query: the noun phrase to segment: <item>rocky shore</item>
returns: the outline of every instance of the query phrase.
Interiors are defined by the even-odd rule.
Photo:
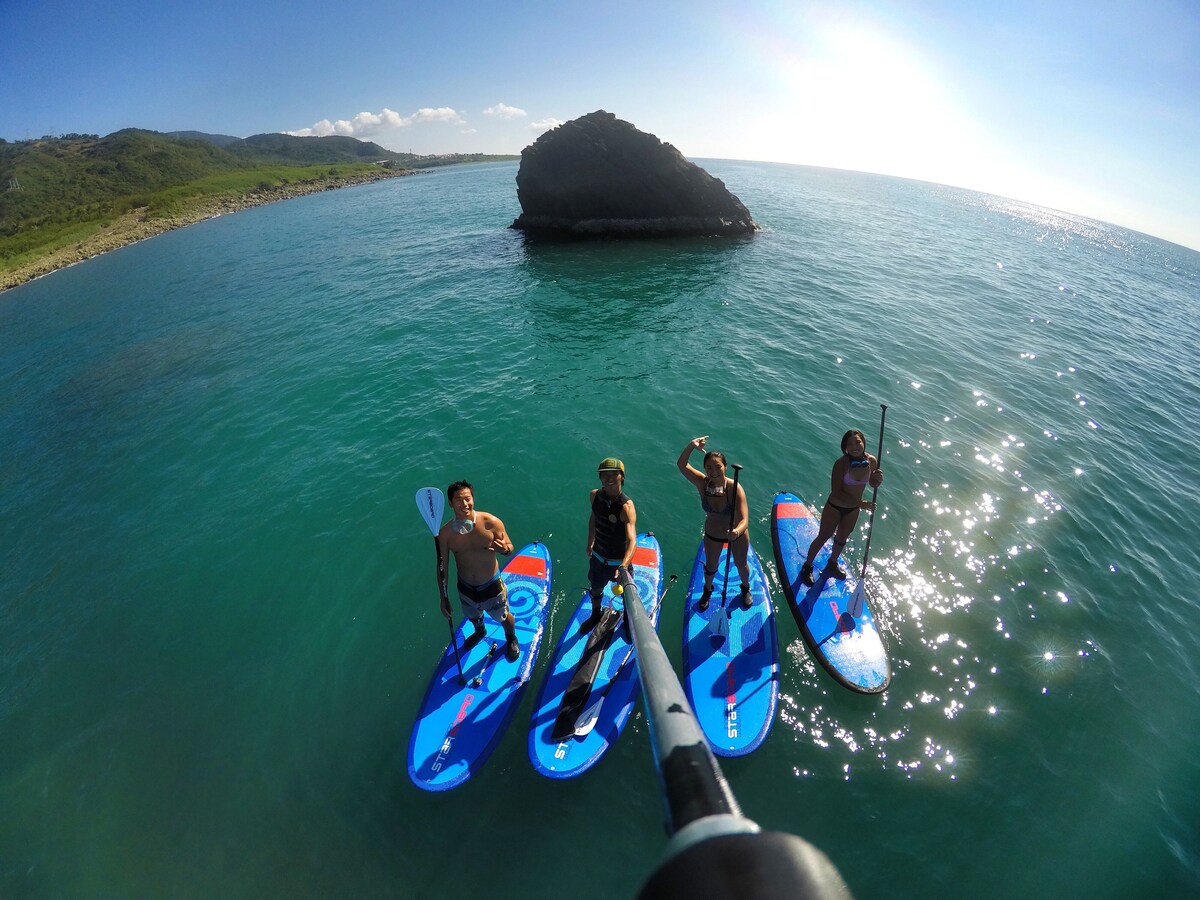
[[[260,189],[243,194],[206,197],[185,211],[169,216],[151,216],[145,208],[131,211],[81,242],[48,253],[37,260],[0,274],[0,291],[4,291],[49,273],[104,253],[175,229],[218,216],[256,206],[327,190],[332,190],[385,179],[416,174],[421,170],[380,168],[376,171],[350,176],[336,176]]]

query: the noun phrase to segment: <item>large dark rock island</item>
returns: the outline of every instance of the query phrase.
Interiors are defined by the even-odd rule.
[[[647,237],[742,235],[758,230],[747,208],[720,181],[684,158],[676,148],[601,109],[568,122],[548,132],[523,150],[517,178],[517,192],[522,211],[512,228],[582,237],[602,236]]]

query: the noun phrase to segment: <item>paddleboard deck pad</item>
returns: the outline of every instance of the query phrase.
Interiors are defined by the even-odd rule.
[[[817,582],[810,588],[800,580],[800,571],[811,543],[819,531],[819,515],[790,491],[775,495],[771,519],[771,529],[779,575],[786,599],[809,651],[834,679],[851,690],[866,694],[880,693],[887,688],[891,677],[889,658],[870,606],[869,598],[864,601],[860,616],[854,617],[848,611],[857,583],[857,575],[841,560],[849,575],[843,582],[824,574],[833,542],[827,542],[816,557],[813,569]]]
[[[521,654],[511,663],[504,654],[506,642],[503,626],[485,614],[486,636],[470,649],[462,649],[466,637],[474,633],[474,625],[462,616],[455,634],[466,684],[460,678],[453,645],[448,644],[436,667],[414,724],[408,750],[408,774],[416,786],[429,791],[446,791],[463,783],[481,768],[494,749],[515,712],[536,662],[547,618],[553,568],[547,547],[538,541],[520,549],[501,570]]]
[[[564,695],[569,689],[586,651],[590,633],[581,633],[580,627],[591,615],[590,595],[586,591],[560,638],[534,706],[528,737],[528,753],[534,769],[547,777],[562,779],[578,776],[596,764],[618,738],[633,709],[639,688],[636,661],[629,658],[632,647],[623,619],[612,631],[599,658],[588,698],[580,705],[580,711],[603,698],[596,725],[585,735],[571,734],[561,740],[554,740],[556,721],[562,730],[566,724],[558,721]],[[657,627],[660,599],[664,589],[663,568],[659,543],[652,533],[637,535],[637,542],[630,568],[632,577],[651,622]],[[615,596],[610,583],[605,589],[601,602],[602,608],[624,610],[623,597]]]
[[[737,757],[753,752],[767,737],[774,721],[779,694],[779,662],[776,626],[766,580],[758,555],[751,544],[748,553],[752,606],[748,609],[741,605],[742,578],[734,561],[730,560],[727,585],[725,579],[728,544],[721,549],[708,608],[703,612],[698,609],[704,586],[705,545],[702,537],[692,570],[685,605],[683,633],[684,688],[703,732],[716,756]],[[725,616],[728,634],[718,634],[714,628],[714,618]],[[722,609],[722,590],[726,599]]]

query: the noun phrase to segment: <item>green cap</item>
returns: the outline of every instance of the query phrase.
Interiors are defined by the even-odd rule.
[[[598,471],[617,471],[624,475],[625,469],[624,465],[621,460],[614,457],[607,457],[600,462],[598,467]]]

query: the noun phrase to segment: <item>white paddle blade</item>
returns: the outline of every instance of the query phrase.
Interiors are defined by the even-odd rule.
[[[577,720],[574,735],[578,737],[583,737],[590,733],[596,726],[604,698],[603,695],[583,712]]]
[[[440,528],[445,504],[444,495],[440,489],[433,487],[427,487],[417,490],[415,499],[417,507],[430,530],[436,536]]]
[[[721,637],[727,637],[729,630],[729,615],[724,607],[717,609],[709,621],[709,627],[713,635]]]
[[[848,606],[847,611],[852,617],[857,618],[862,615],[863,606],[865,598],[865,579],[860,578]]]

